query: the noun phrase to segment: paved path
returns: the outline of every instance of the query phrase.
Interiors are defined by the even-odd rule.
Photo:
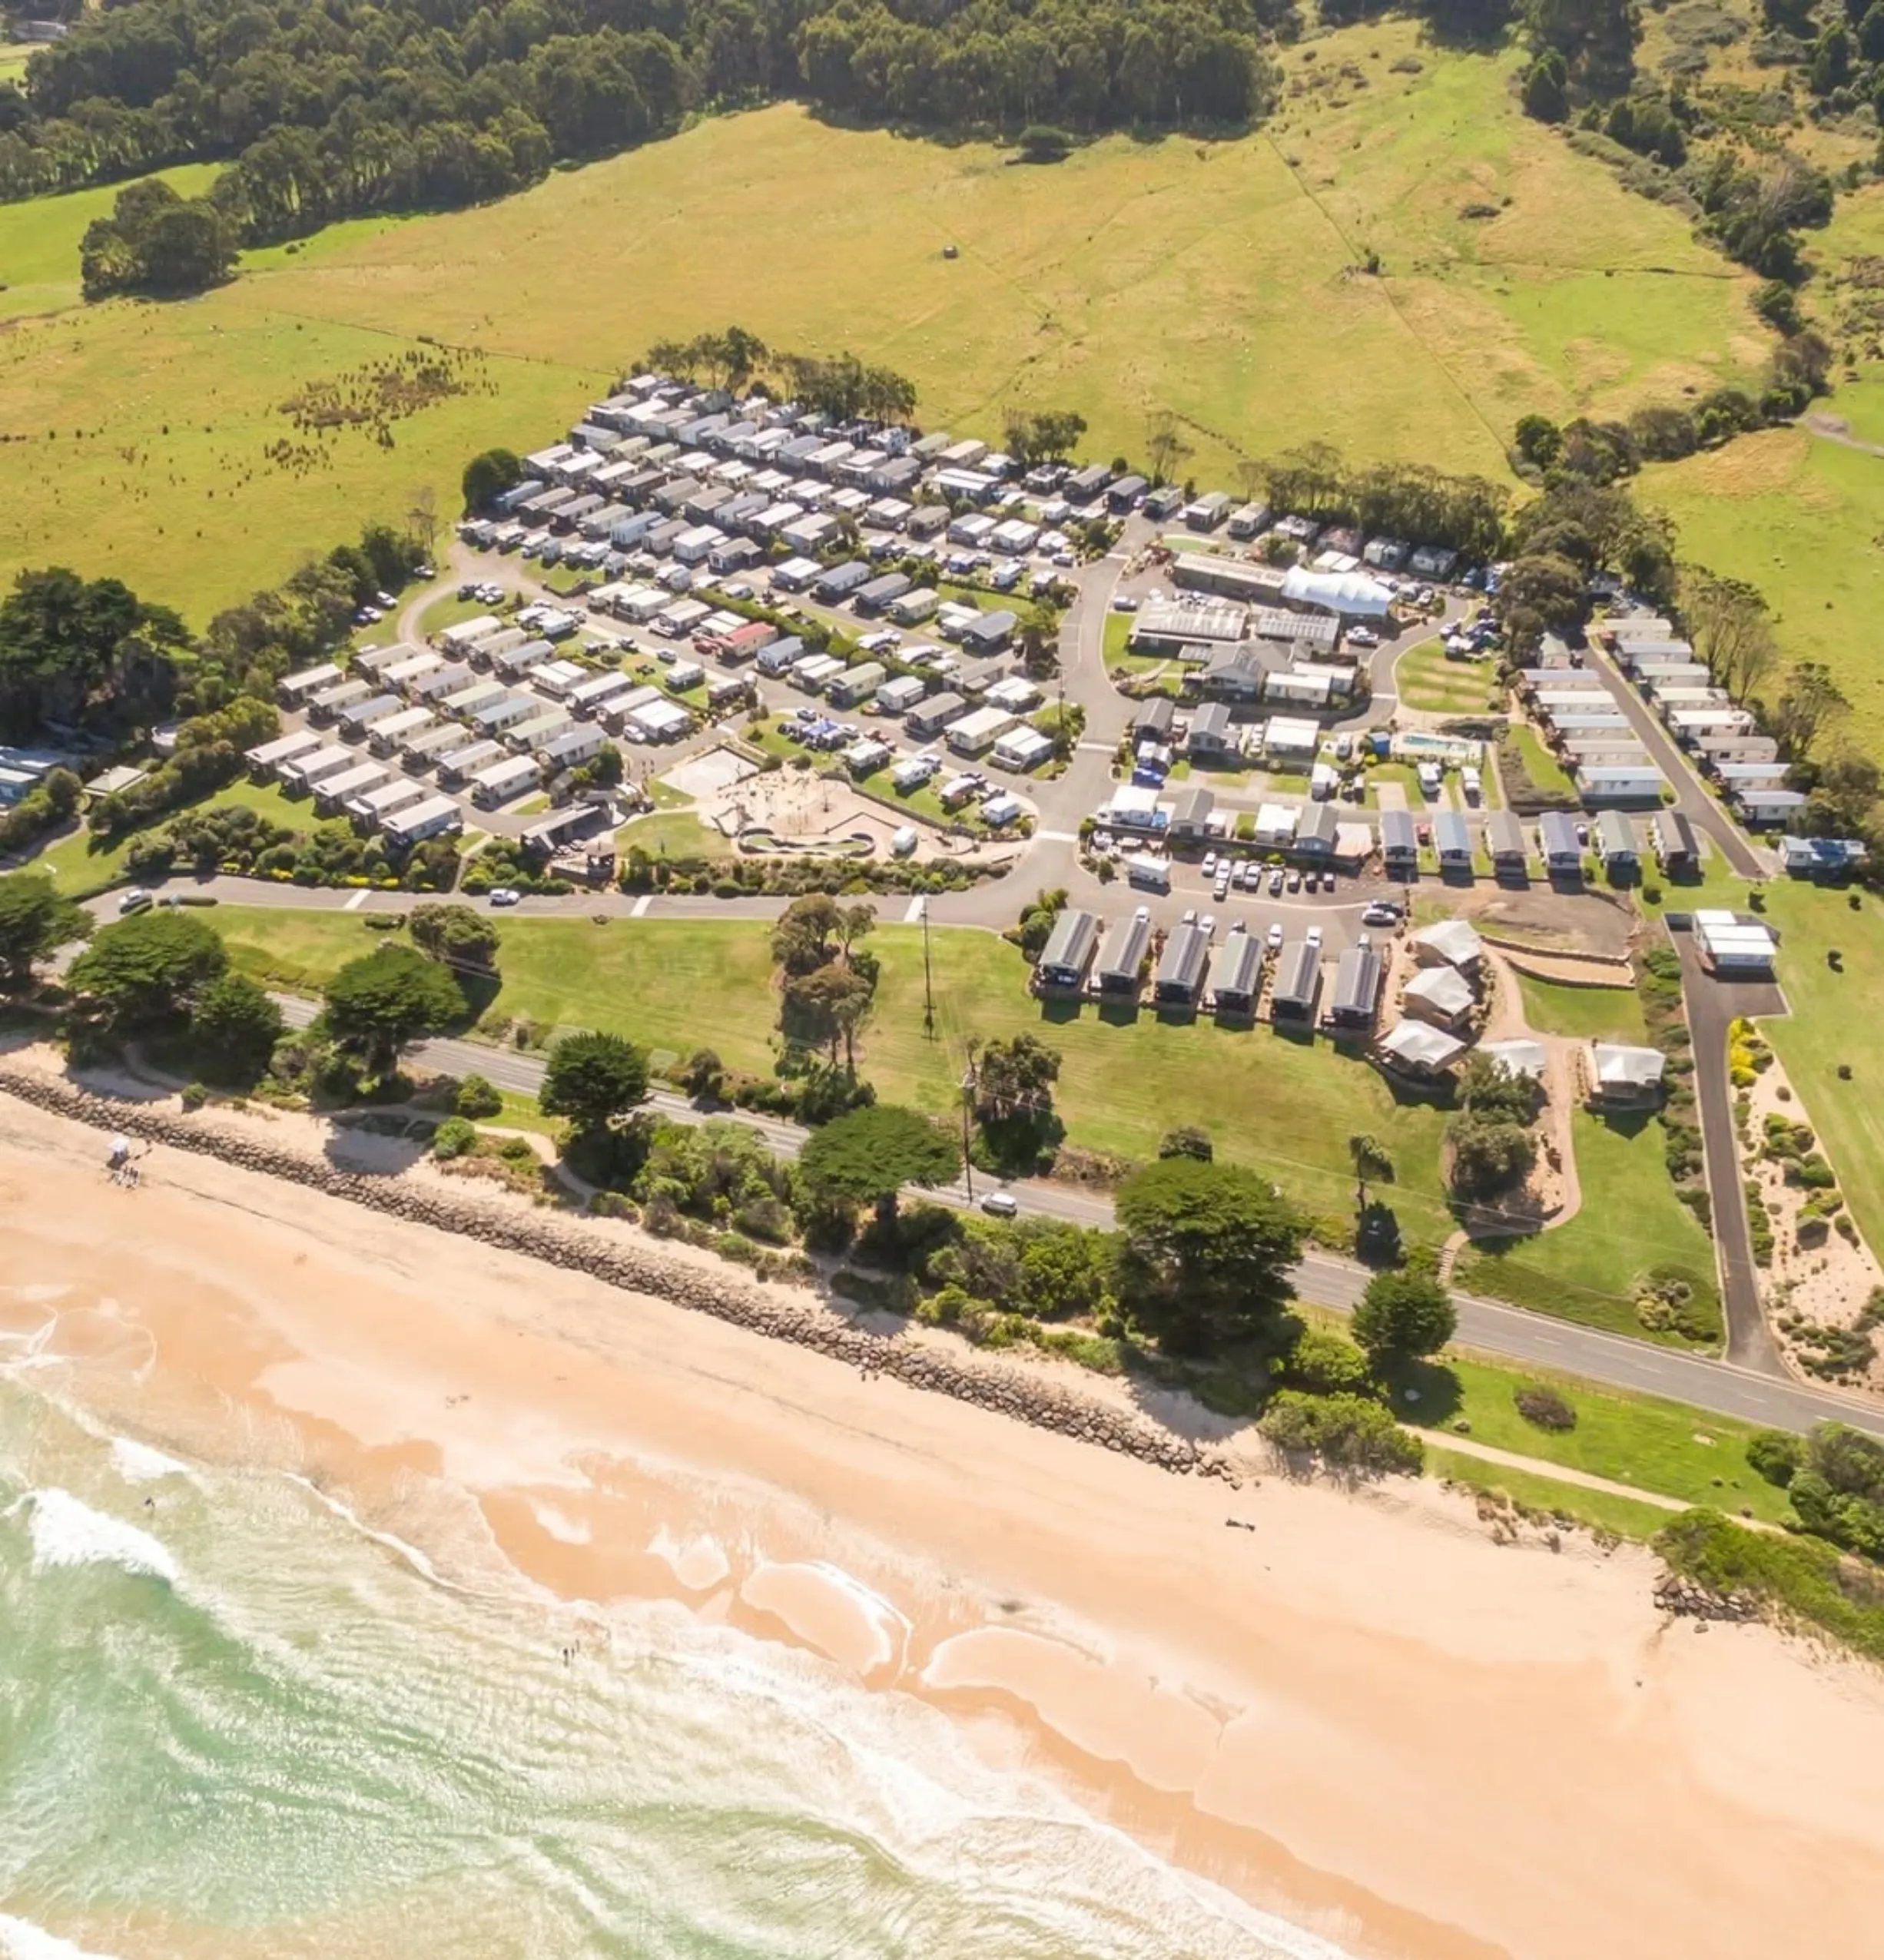
[[[1735,874],[1754,880],[1766,876],[1768,866],[1730,815],[1700,781],[1684,752],[1617,663],[1592,640],[1584,656],[1594,670],[1603,675],[1634,733],[1667,776],[1676,794],[1676,805],[1697,829],[1707,833]]]
[[[1772,1427],[1802,1431],[1819,1421],[1842,1419],[1884,1438],[1884,1408],[1833,1391],[1763,1376],[1731,1363],[1653,1345],[1456,1292],[1451,1295],[1458,1315],[1458,1345],[1503,1361],[1576,1376],[1600,1385],[1667,1398],[1712,1413]],[[533,1095],[541,1084],[544,1065],[540,1056],[459,1040],[441,1040],[416,1043],[407,1053],[416,1063],[457,1076],[479,1073],[501,1088]],[[1292,1275],[1297,1295],[1305,1302],[1341,1311],[1352,1310],[1372,1274],[1367,1268],[1338,1255],[1310,1250]],[[1052,1216],[1095,1229],[1113,1229],[1116,1222],[1110,1199],[1049,1182],[1030,1180],[1008,1184],[1028,1215]],[[692,1123],[722,1115],[750,1125],[778,1155],[795,1157],[806,1133],[792,1124],[735,1111],[705,1110],[671,1092],[655,1092],[649,1103],[662,1116]],[[984,1177],[972,1189],[959,1184],[922,1194],[937,1202],[967,1208],[994,1186]],[[313,1003],[277,996],[291,1023],[305,1026],[316,1012]]]
[[[1707,970],[1691,932],[1671,934],[1680,953],[1711,1213],[1727,1333],[1726,1357],[1736,1365],[1783,1379],[1786,1373],[1766,1319],[1750,1240],[1727,1056],[1730,1026],[1736,1016],[1768,1016],[1786,1012],[1783,995],[1771,983],[1729,983],[1717,980]]]

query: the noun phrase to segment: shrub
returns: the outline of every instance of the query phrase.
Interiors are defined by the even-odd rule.
[[[1315,1328],[1306,1328],[1277,1364],[1275,1371],[1276,1380],[1312,1394],[1366,1393],[1371,1377],[1367,1358],[1356,1343],[1338,1333]]]
[[[1763,1429],[1748,1438],[1744,1451],[1749,1466],[1766,1481],[1780,1488],[1789,1485],[1803,1459],[1804,1450],[1802,1438],[1789,1432]]]
[[[1511,1399],[1517,1406],[1517,1413],[1535,1429],[1547,1429],[1557,1436],[1577,1427],[1577,1412],[1554,1388],[1546,1388],[1540,1382],[1531,1381],[1511,1391]]]
[[[503,1099],[496,1086],[483,1076],[474,1073],[463,1078],[457,1086],[453,1103],[456,1115],[467,1119],[489,1118],[501,1113]]]
[[[180,1099],[182,1108],[187,1111],[194,1111],[201,1109],[209,1100],[210,1091],[201,1081],[193,1081],[181,1091]]]
[[[474,1125],[463,1116],[454,1116],[441,1123],[433,1136],[432,1146],[434,1156],[444,1162],[462,1156],[475,1147],[478,1136]]]
[[[1285,1390],[1275,1398],[1258,1424],[1262,1433],[1274,1446],[1287,1452],[1318,1455],[1329,1464],[1367,1472],[1418,1474],[1424,1463],[1424,1448],[1419,1438],[1400,1426],[1380,1401],[1347,1393],[1318,1397]]]

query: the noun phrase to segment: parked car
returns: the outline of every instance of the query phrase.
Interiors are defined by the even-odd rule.
[[[1372,649],[1379,645],[1378,634],[1363,625],[1352,628],[1345,635],[1348,645]]]
[[[494,907],[506,908],[516,906],[519,901],[522,894],[515,887],[493,887],[488,894],[490,905]]]
[[[1207,940],[1213,937],[1216,922],[1215,914],[1205,913],[1199,921],[1199,927]]]
[[[1366,907],[1362,914],[1362,924],[1371,927],[1395,927],[1399,923],[1399,914],[1396,907],[1378,903],[1372,903]]]
[[[1285,883],[1287,890],[1292,894],[1301,890],[1303,881],[1302,872],[1298,869],[1291,867],[1286,874]]]
[[[1279,922],[1272,923],[1265,936],[1265,945],[1272,955],[1279,951],[1284,942],[1285,936],[1282,925]]]
[[[120,894],[118,902],[118,910],[121,916],[132,914],[149,907],[155,903],[155,895],[147,889],[134,887]]]
[[[1116,593],[1111,602],[1113,610],[1120,612],[1130,612],[1136,610],[1139,602],[1136,596],[1126,592]]]
[[[1323,937],[1322,928],[1318,925],[1309,927],[1305,936],[1306,944],[1318,950],[1322,944]]]
[[[1226,864],[1219,867],[1213,887],[1213,897],[1219,902],[1226,898],[1231,889],[1232,868]]]
[[[1279,895],[1285,888],[1285,873],[1282,868],[1277,867],[1271,871],[1267,887],[1271,895]]]

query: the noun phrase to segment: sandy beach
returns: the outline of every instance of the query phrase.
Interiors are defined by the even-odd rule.
[[[1265,1477],[1255,1488],[1177,1477],[652,1300],[177,1151],[155,1150],[134,1192],[105,1182],[97,1133],[0,1096],[1,1330],[41,1328],[84,1403],[152,1446],[296,1469],[450,1574],[499,1561],[568,1600],[665,1598],[757,1637],[812,1650],[870,1688],[948,1710],[991,1759],[1035,1765],[1166,1856],[1357,1954],[1438,1960],[1859,1955],[1874,1950],[1884,1878],[1884,1676],[1761,1629],[1669,1623],[1653,1607],[1646,1553],[1494,1546],[1463,1502],[1423,1486],[1358,1496]],[[484,1529],[467,1534],[459,1507],[425,1506],[440,1481],[476,1494]]]

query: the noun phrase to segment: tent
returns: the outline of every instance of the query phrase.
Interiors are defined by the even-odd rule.
[[[1391,589],[1378,580],[1358,572],[1343,573],[1318,572],[1297,565],[1287,571],[1281,592],[1285,602],[1312,607],[1348,618],[1383,619],[1387,616],[1394,596]]]

